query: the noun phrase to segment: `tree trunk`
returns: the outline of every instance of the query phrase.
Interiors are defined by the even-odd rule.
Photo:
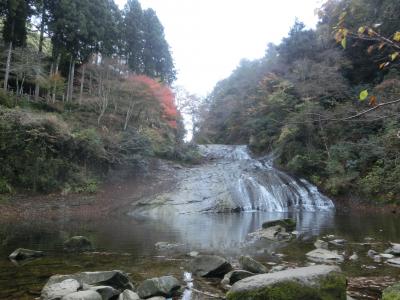
[[[61,57],[59,53],[56,60],[56,62],[54,74],[54,76],[57,76],[58,72],[59,65]],[[54,82],[52,98],[52,102],[55,103],[56,97],[57,87],[57,83],[56,81]]]
[[[70,89],[70,93],[69,95],[70,99],[68,100],[72,101],[73,95],[74,82],[75,68],[75,62],[73,59],[71,67],[71,72]]]
[[[82,67],[81,81],[80,90],[79,101],[79,105],[83,104],[82,103],[82,98],[84,86],[85,74],[86,67],[85,63]]]
[[[41,17],[40,36],[39,40],[38,53],[39,64],[40,66],[42,52],[43,52],[44,35],[45,25],[45,6],[43,2],[43,4]],[[38,100],[40,92],[39,78],[39,74],[36,74],[35,93],[35,100]]]
[[[12,46],[12,40],[9,44],[8,54],[7,55],[6,68],[5,73],[4,86],[4,90],[8,90],[8,83],[10,70],[11,64]]]
[[[66,98],[66,102],[68,102],[70,97],[71,78],[72,68],[72,57],[71,55],[70,60],[68,74],[67,89]]]

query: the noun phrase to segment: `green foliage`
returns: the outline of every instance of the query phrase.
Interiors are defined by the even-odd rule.
[[[320,22],[315,31],[305,29],[303,24],[297,21],[280,45],[269,45],[264,58],[252,62],[243,61],[230,77],[218,83],[204,105],[198,118],[202,121],[199,132],[195,134],[196,140],[214,143],[249,144],[254,151],[262,153],[273,152],[277,155],[276,163],[281,168],[307,178],[331,195],[357,195],[360,199],[382,202],[400,203],[400,191],[399,187],[400,171],[398,165],[400,155],[399,120],[398,116],[399,104],[377,108],[378,104],[397,100],[400,95],[399,84],[400,80],[399,65],[394,63],[389,70],[379,70],[378,62],[397,52],[381,50],[377,53],[373,52],[374,48],[369,48],[375,41],[358,40],[350,34],[364,26],[365,33],[377,37],[371,31],[373,24],[382,24],[378,27],[381,34],[395,37],[400,27],[400,21],[387,22],[387,18],[400,6],[392,1],[383,1],[379,4],[370,0],[356,0],[340,1],[332,0],[325,3],[320,12]],[[339,42],[345,40],[344,51],[334,40],[335,35]],[[339,24],[341,30],[333,29]]]

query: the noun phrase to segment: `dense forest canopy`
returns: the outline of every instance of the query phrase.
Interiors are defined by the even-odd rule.
[[[248,143],[255,150],[262,153],[275,152],[279,166],[289,171],[306,177],[332,195],[352,195],[358,198],[388,202],[400,202],[400,140],[399,136],[400,112],[400,69],[399,65],[400,35],[400,2],[388,0],[329,0],[318,10],[319,22],[315,30],[307,29],[297,20],[286,38],[278,45],[269,45],[263,58],[253,61],[243,60],[230,77],[218,83],[199,111],[196,138],[199,143]]]
[[[133,170],[139,170],[145,163],[142,156],[181,157],[179,150],[184,132],[182,120],[175,104],[175,96],[170,87],[177,77],[170,49],[164,34],[164,28],[153,9],[142,9],[139,0],[129,0],[121,11],[113,0],[2,0],[0,4],[0,48],[1,52],[0,127],[0,193],[11,193],[18,189],[46,192],[56,190],[92,191],[99,178],[106,174],[112,167],[129,167]]]

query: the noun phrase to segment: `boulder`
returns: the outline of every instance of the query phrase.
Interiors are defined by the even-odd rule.
[[[82,291],[76,292],[66,295],[61,298],[61,300],[102,300],[102,296],[98,293],[94,291],[90,290],[86,290],[88,291]]]
[[[368,249],[367,256],[370,256],[368,257],[373,258],[377,255],[379,254],[379,253],[372,249],[370,249],[369,251]]]
[[[383,290],[382,296],[382,300],[400,300],[400,283],[398,283],[394,285],[387,288]]]
[[[262,228],[266,228],[264,229],[278,225],[282,226],[288,232],[290,232],[296,229],[296,221],[292,220],[294,219],[286,218],[288,219],[284,219],[269,221],[265,222],[262,224]]]
[[[23,260],[31,258],[35,258],[44,256],[44,253],[41,251],[30,250],[30,249],[19,248],[17,249],[9,255],[9,258],[13,260]]]
[[[335,251],[331,251],[324,249],[316,249],[307,253],[306,255],[308,259],[315,262],[330,263],[339,263],[344,261],[344,256],[340,255]]]
[[[85,251],[89,251],[93,249],[91,241],[87,238],[83,236],[74,236],[64,242],[64,248],[66,251],[77,252]]]
[[[354,252],[349,258],[349,260],[353,261],[357,261],[359,258],[356,252]]]
[[[125,290],[119,295],[118,300],[140,300],[140,299],[139,295],[130,290]]]
[[[249,256],[242,256],[239,258],[239,262],[242,268],[247,271],[254,273],[267,273],[268,271],[268,269],[263,265],[259,262],[255,260]]]
[[[343,247],[347,241],[343,239],[335,239],[329,242],[329,243],[336,246]]]
[[[213,255],[199,255],[192,260],[190,264],[190,268],[193,274],[198,276],[207,277],[215,277],[222,278],[226,274],[232,270],[231,264],[225,259],[221,257]]]
[[[227,294],[227,300],[240,300],[271,299],[277,300],[300,299],[329,299],[346,300],[346,279],[337,266],[318,265],[314,266],[287,270],[275,273],[261,274],[246,278],[235,283]]]
[[[378,255],[385,259],[391,259],[395,257],[393,256],[395,255],[386,253],[382,253]]]
[[[249,236],[254,237],[258,239],[266,239],[274,241],[285,241],[290,240],[291,236],[291,234],[287,232],[285,228],[280,225],[277,225],[263,229],[261,229],[255,232],[249,234]]]
[[[145,300],[166,300],[166,298],[164,297],[158,296],[156,297],[152,297]]]
[[[400,244],[395,243],[391,243],[391,247],[385,251],[385,253],[395,255],[400,255]]]
[[[324,241],[319,239],[320,240],[317,240],[314,244],[315,248],[320,249],[324,249],[328,250],[328,242]]]
[[[400,258],[395,258],[387,260],[387,263],[392,266],[399,267],[400,267]]]
[[[180,289],[180,283],[175,277],[171,276],[164,276],[162,277],[149,279],[145,280],[142,284],[140,284],[137,290],[138,295],[142,298],[147,298],[155,296],[162,296],[171,297],[176,291]]]
[[[251,276],[253,276],[256,274],[243,270],[235,270],[226,274],[221,282],[224,285],[232,285],[238,281]]]
[[[81,285],[77,280],[70,278],[64,278],[63,280],[55,281],[49,284],[49,282],[45,285],[41,292],[41,296],[40,299],[44,300],[48,300],[59,299],[66,295],[76,292],[77,292]]]
[[[80,288],[84,286],[108,286],[120,291],[127,289],[132,289],[133,286],[126,274],[120,271],[101,271],[97,272],[85,272],[68,275],[55,275],[50,278],[45,285],[42,290],[41,295],[41,300],[47,300],[56,299],[52,296],[61,292],[63,293],[63,295],[77,291]],[[68,293],[62,292],[66,287],[68,289]],[[70,289],[70,287],[73,282],[74,284]]]
[[[102,299],[103,300],[109,300],[115,296],[119,295],[120,293],[120,292],[112,287],[108,286],[94,286],[96,287],[91,287],[90,290],[92,290],[96,292],[101,295]]]

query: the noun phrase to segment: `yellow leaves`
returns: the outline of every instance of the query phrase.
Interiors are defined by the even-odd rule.
[[[363,101],[368,97],[369,93],[368,95],[368,90],[364,90],[360,92],[359,99],[361,101]]]
[[[399,55],[399,52],[395,52],[391,54],[390,53],[390,57],[393,62]]]
[[[368,28],[368,34],[369,36],[373,36],[377,34],[376,33],[372,28]]]
[[[346,37],[344,37],[341,42],[341,44],[344,49],[346,49],[347,44],[347,40]]]
[[[362,26],[360,28],[359,26],[358,32],[359,34],[363,34],[366,30],[366,27]]]
[[[398,31],[394,34],[393,39],[394,41],[399,42],[400,42],[400,31]]]
[[[341,43],[342,46],[345,50],[347,45],[347,40],[346,38],[348,34],[349,30],[345,28],[341,28],[336,32],[335,37],[335,39],[337,43]]]

